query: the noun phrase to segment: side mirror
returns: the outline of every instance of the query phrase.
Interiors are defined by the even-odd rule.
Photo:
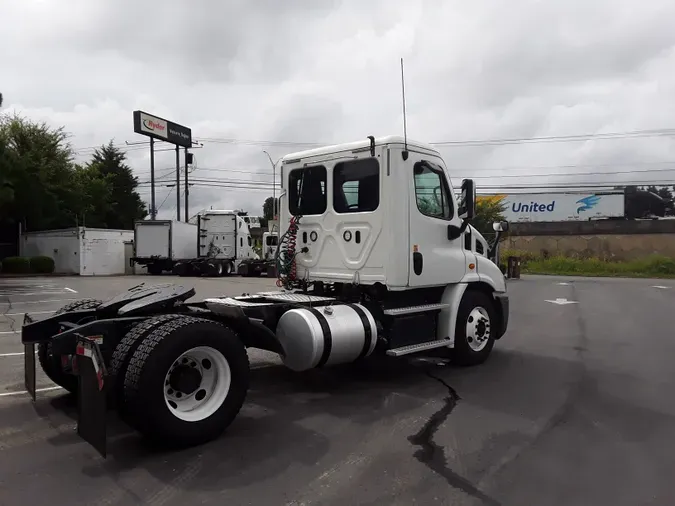
[[[471,220],[475,215],[475,201],[476,203],[475,185],[474,181],[470,179],[466,179],[462,181],[461,190],[461,196],[458,205],[458,217],[463,220]]]
[[[507,232],[509,228],[509,222],[507,221],[502,221],[500,222],[494,222],[493,225],[493,230],[496,232]]]

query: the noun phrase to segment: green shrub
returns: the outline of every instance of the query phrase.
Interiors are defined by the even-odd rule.
[[[516,257],[520,257],[521,261],[521,266],[531,261],[538,259],[540,255],[530,252],[521,250],[509,249],[504,248],[499,251],[500,260],[506,263],[511,256]]]
[[[25,274],[30,272],[30,259],[25,257],[8,257],[3,260],[3,272],[11,274]]]
[[[50,257],[44,256],[36,256],[30,258],[30,271],[34,273],[47,274],[53,273],[55,268],[55,264],[54,260]]]
[[[591,276],[617,276],[640,277],[675,277],[675,259],[658,255],[630,261],[613,261],[596,258],[574,258],[558,256],[545,259],[541,258],[530,261],[523,268],[524,272],[538,274],[582,275]]]

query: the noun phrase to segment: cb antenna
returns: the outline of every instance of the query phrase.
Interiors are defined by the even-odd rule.
[[[403,115],[404,143],[404,150],[402,153],[402,157],[404,161],[408,159],[407,134],[406,108],[405,91],[404,69],[404,65],[403,58],[400,59],[401,71],[401,81],[402,93]]]

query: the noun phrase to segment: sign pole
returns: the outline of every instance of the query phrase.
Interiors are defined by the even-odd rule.
[[[192,133],[190,128],[181,125],[157,116],[152,115],[140,110],[133,111],[134,132],[146,136],[150,138],[151,160],[151,219],[155,220],[157,214],[155,188],[154,155],[154,141],[157,140],[175,145],[176,159],[176,177],[177,221],[180,221],[181,214],[180,203],[180,147],[186,148],[185,154],[186,160],[186,203],[187,205],[187,163],[189,156],[187,149],[192,146]],[[186,222],[188,218],[188,210],[186,205]]]
[[[176,187],[177,209],[177,221],[180,221],[181,217],[180,206],[180,149],[177,144],[175,148],[176,156]]]
[[[154,139],[150,136],[150,163],[151,185],[151,219],[154,220],[156,219],[156,213],[155,190],[155,182],[154,159]]]
[[[188,202],[189,189],[188,182],[188,149],[186,146],[184,151],[185,167],[185,195],[184,199],[185,213],[185,222],[187,223],[189,219]]]

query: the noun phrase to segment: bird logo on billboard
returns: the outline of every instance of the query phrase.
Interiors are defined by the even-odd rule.
[[[577,213],[583,211],[587,211],[593,208],[599,202],[601,198],[595,195],[592,195],[581,199],[576,202],[579,206],[577,209]]]

